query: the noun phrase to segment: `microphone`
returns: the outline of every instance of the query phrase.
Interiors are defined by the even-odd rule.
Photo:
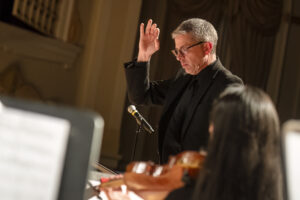
[[[137,110],[135,106],[134,105],[130,105],[129,107],[128,105],[128,112],[136,119],[137,123],[141,126],[148,132],[151,134],[154,133],[154,129],[151,126],[143,117]]]

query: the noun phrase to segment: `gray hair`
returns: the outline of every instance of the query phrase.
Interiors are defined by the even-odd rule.
[[[214,27],[211,23],[203,19],[199,18],[192,18],[182,22],[172,33],[172,37],[173,39],[178,35],[187,34],[191,34],[191,35],[196,41],[200,41],[211,42],[213,46],[212,51],[213,55],[214,54],[216,53],[216,49],[218,37],[217,32]]]

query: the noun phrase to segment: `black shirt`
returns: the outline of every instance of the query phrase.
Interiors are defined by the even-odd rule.
[[[188,75],[190,80],[185,90],[178,103],[170,120],[167,131],[165,137],[163,150],[162,155],[163,153],[163,162],[165,162],[170,158],[167,158],[171,155],[176,155],[185,150],[182,146],[182,139],[180,134],[182,131],[183,126],[184,128],[184,123],[187,123],[185,119],[186,119],[187,112],[190,106],[191,100],[197,95],[199,90],[204,83],[202,83],[208,79],[204,78],[208,75],[209,68],[213,66],[216,63],[214,62],[205,68],[196,75]],[[191,150],[200,150],[198,149],[188,149]],[[180,127],[180,129],[177,128]],[[201,123],[203,122],[198,122]]]

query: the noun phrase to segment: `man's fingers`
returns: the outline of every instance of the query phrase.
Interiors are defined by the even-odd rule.
[[[156,39],[160,38],[159,37],[159,35],[160,31],[159,28],[158,28],[156,23],[152,24],[152,19],[149,19],[147,23],[146,28],[145,27],[144,23],[141,23],[140,28],[140,39],[142,39],[146,37],[151,40]]]
[[[158,24],[153,23],[155,24],[152,24],[151,28],[149,33],[151,34],[155,34],[156,29],[157,25]]]
[[[155,31],[157,32],[155,32],[156,38],[157,40],[159,37],[160,31],[159,27],[158,29],[157,27]]]
[[[152,21],[153,20],[149,19],[147,24],[145,33],[148,34],[150,33],[150,30],[152,25]]]
[[[144,23],[141,23],[140,26],[140,38],[143,38],[144,36]]]

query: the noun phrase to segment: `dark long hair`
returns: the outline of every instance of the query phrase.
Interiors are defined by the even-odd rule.
[[[210,141],[205,165],[198,178],[193,199],[210,200],[282,200],[282,178],[280,148],[280,133],[278,116],[273,104],[269,97],[260,89],[247,86],[236,86],[227,88],[214,103],[211,114],[211,122],[214,128],[211,141]]]

